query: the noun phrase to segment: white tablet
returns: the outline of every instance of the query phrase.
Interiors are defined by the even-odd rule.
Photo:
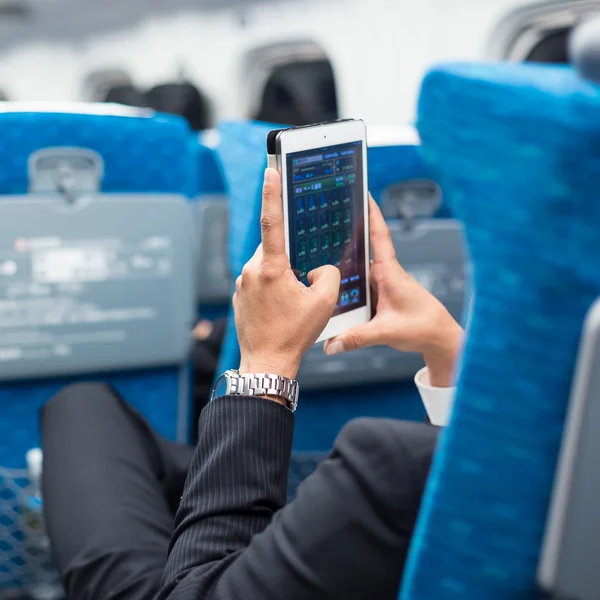
[[[356,325],[367,322],[371,317],[371,298],[369,282],[369,235],[366,126],[361,120],[348,120],[311,126],[274,131],[270,133],[267,142],[270,166],[278,169],[282,175],[283,203],[287,254],[299,280],[308,285],[307,273],[321,266],[332,263],[341,270],[341,282],[338,300],[333,316],[317,342],[329,339]]]

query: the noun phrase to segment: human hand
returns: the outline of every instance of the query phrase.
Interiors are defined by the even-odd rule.
[[[308,274],[309,288],[300,282],[292,270],[286,251],[280,175],[275,169],[267,169],[265,176],[261,221],[262,243],[251,260],[244,267],[241,275],[236,282],[236,291],[233,298],[234,313],[241,353],[240,373],[270,373],[294,379],[303,356],[319,337],[332,315],[339,297],[340,273],[336,267],[330,265],[321,267]]]
[[[375,316],[367,323],[354,327],[325,343],[325,352],[330,355],[376,345],[388,345],[400,351],[422,353],[428,367],[431,385],[438,387],[450,387],[455,361],[462,344],[463,330],[438,300],[404,271],[397,259],[389,230],[378,206],[371,197],[370,202],[370,237],[373,260],[371,264],[370,281],[373,292],[373,303],[376,308]]]
[[[196,325],[193,330],[193,336],[196,341],[204,341],[209,338],[213,330],[213,325],[211,321],[207,320],[200,320]]]

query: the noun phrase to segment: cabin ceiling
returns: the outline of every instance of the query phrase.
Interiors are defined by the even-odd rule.
[[[163,15],[193,9],[204,11],[231,8],[243,9],[267,2],[283,2],[292,0],[0,0],[0,50],[5,50],[16,43],[35,41],[80,40],[94,34],[131,27],[144,18]]]

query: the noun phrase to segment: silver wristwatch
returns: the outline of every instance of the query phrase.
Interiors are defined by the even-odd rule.
[[[218,379],[213,389],[211,397],[211,401],[218,397],[226,395],[263,396],[275,396],[283,398],[287,403],[288,408],[293,412],[296,410],[298,404],[299,388],[298,382],[284,377],[272,374],[241,374],[236,370],[228,370]]]

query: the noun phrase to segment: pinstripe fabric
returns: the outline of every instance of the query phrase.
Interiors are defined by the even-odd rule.
[[[236,557],[235,547],[240,549],[246,547],[255,533],[264,530],[278,509],[285,503],[287,488],[287,471],[290,459],[294,422],[293,413],[281,405],[264,398],[219,398],[207,406],[199,422],[199,441],[177,516],[176,525],[170,548],[170,558],[164,575],[165,591],[172,589],[196,564],[203,564],[209,580],[213,562],[223,558],[227,562]],[[196,598],[199,591],[197,578],[185,579],[179,586],[176,598]]]
[[[358,419],[345,426],[335,442],[333,453],[299,488],[296,500],[284,507],[294,417],[286,408],[268,400],[253,398],[219,398],[201,413],[197,451],[162,439],[136,411],[104,384],[81,384],[66,388],[45,406],[43,420],[45,513],[55,559],[70,600],[155,600],[162,584],[161,600],[305,600],[309,599],[394,600],[434,449],[437,429],[420,424],[378,419]],[[180,507],[174,524],[172,514]]]
[[[348,600],[390,600],[396,597],[405,558],[437,436],[437,429],[420,424],[378,419],[361,419],[350,422],[340,434],[330,457],[300,487],[296,501],[284,507],[295,416],[278,403],[259,398],[222,397],[211,403],[202,413],[199,425],[199,441],[178,511],[159,600],[295,600],[337,598]]]

